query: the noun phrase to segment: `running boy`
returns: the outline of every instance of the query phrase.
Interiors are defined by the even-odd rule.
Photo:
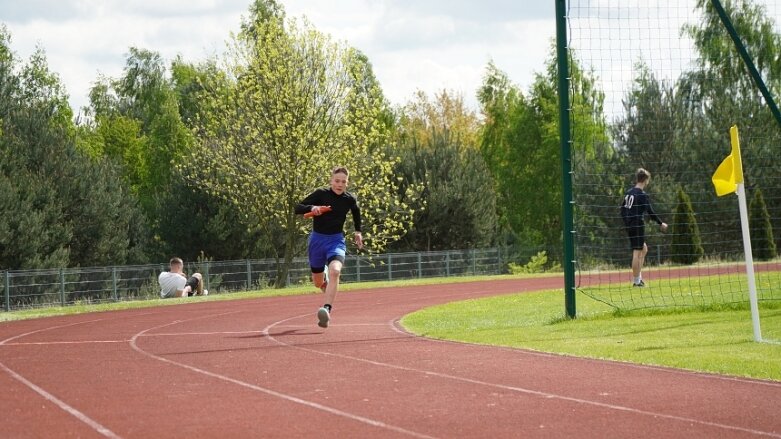
[[[318,311],[318,326],[328,328],[333,302],[337,292],[341,270],[345,262],[346,248],[344,233],[344,225],[348,211],[351,212],[355,229],[354,240],[360,250],[363,246],[361,227],[361,216],[356,197],[347,191],[349,171],[343,167],[337,167],[331,173],[330,188],[321,188],[314,191],[295,207],[295,214],[305,214],[310,212],[314,215],[313,222],[313,230],[308,241],[308,251],[313,283],[325,293],[324,305]],[[325,272],[326,266],[328,270],[327,279]],[[322,208],[329,206],[331,211]]]
[[[648,249],[645,239],[644,228],[644,218],[645,212],[660,225],[660,231],[665,232],[668,227],[655,212],[651,206],[649,196],[643,191],[650,182],[651,174],[643,168],[639,168],[636,172],[636,182],[635,186],[626,191],[621,207],[621,213],[625,228],[628,235],[633,254],[632,261],[633,287],[645,287],[642,277],[642,270]]]

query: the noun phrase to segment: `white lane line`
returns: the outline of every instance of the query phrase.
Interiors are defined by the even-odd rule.
[[[403,366],[371,360],[364,358],[329,352],[293,345],[278,340],[267,332],[277,324],[273,323],[263,330],[269,339],[283,346],[314,353],[361,362],[373,365],[447,379],[522,393],[537,396],[548,399],[554,399],[619,411],[689,423],[694,423],[707,426],[777,438],[781,438],[781,434],[696,419],[637,409],[629,407],[546,392],[519,387],[494,383],[422,369]],[[296,316],[277,322],[281,323],[298,318],[303,316]],[[396,319],[389,321],[391,327]]]
[[[0,367],[13,378],[20,382],[34,391],[50,402],[56,405],[90,427],[103,436],[111,438],[119,438],[121,437],[91,418],[30,381],[1,362]],[[87,321],[55,326],[36,330],[14,336],[0,341],[0,345],[8,345],[9,341],[21,338],[25,336],[41,332],[72,326],[99,321],[105,319],[97,319]]]
[[[61,341],[39,342],[26,342],[8,343],[3,346],[23,346],[46,345],[63,345],[86,344],[101,344],[122,343],[126,343],[130,340],[84,340],[82,341]]]
[[[26,385],[50,402],[55,404],[82,422],[86,424],[105,437],[119,439],[120,437],[109,429],[97,422],[40,387],[31,382],[12,370],[2,363],[0,363],[0,367],[15,379]]]
[[[143,355],[166,363],[187,369],[207,376],[238,385],[242,387],[257,391],[289,401],[322,411],[376,427],[404,434],[421,439],[435,439],[434,437],[402,428],[373,419],[347,412],[331,407],[259,386],[226,376],[172,360],[153,354],[138,347],[137,342],[138,338],[145,336],[146,332],[172,325],[179,323],[181,321],[177,321],[144,330],[136,334],[131,338],[130,343],[132,348]],[[295,318],[311,315],[308,313]],[[260,333],[264,333],[265,329]]]
[[[10,341],[24,337],[30,335],[37,333],[44,332],[51,330],[57,329],[89,323],[101,321],[106,319],[100,318],[102,319],[97,319],[79,322],[73,323],[54,326],[40,329],[36,330],[10,337],[0,341],[0,345],[4,345]]]
[[[80,421],[86,424],[104,436],[112,438],[119,438],[121,437],[99,423],[30,381],[1,362],[0,367],[13,378],[22,383],[40,395],[45,399],[55,404],[63,410],[75,417]],[[0,341],[0,346],[4,345],[8,345],[25,344],[23,343],[8,343],[11,341],[30,335],[42,332],[106,320],[106,318],[96,319],[42,328],[13,336]],[[143,315],[155,314],[156,312],[140,314]]]
[[[596,363],[608,363],[623,367],[662,372],[675,375],[694,376],[711,380],[744,383],[748,384],[781,388],[781,382],[759,379],[713,374],[669,367],[638,364],[615,360],[607,360],[584,357],[579,357],[574,355],[537,351],[526,348],[516,348],[505,346],[484,345],[473,343],[451,340],[431,338],[414,334],[406,331],[400,325],[400,319],[397,318],[390,321],[390,326],[398,333],[422,340],[440,343],[448,344],[472,346],[479,346],[487,348],[513,352],[524,355],[529,355],[550,358],[565,358],[574,359],[580,361]]]

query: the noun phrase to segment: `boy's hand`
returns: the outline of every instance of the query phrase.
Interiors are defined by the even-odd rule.
[[[305,213],[304,216],[306,218],[311,218],[315,216],[318,216],[324,213],[328,212],[332,210],[330,206],[313,206],[310,212]]]
[[[362,236],[361,232],[357,232],[357,230],[354,234],[354,240],[359,250],[363,248],[363,243]]]

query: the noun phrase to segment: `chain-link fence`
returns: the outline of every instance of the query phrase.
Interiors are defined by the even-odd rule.
[[[159,298],[158,274],[168,268],[168,263],[144,265],[88,268],[71,268],[15,271],[11,270],[1,272],[0,294],[6,311],[23,308]],[[364,256],[351,256],[342,272],[341,282],[362,282],[472,275],[502,274],[507,272],[508,254],[507,249],[492,248],[430,252],[393,253]],[[273,285],[279,268],[276,259],[263,260],[203,261],[187,263],[184,271],[188,273],[199,272],[204,276],[205,286],[211,294],[215,294],[262,289]],[[295,258],[285,283],[290,286],[310,283],[310,269],[306,258]]]

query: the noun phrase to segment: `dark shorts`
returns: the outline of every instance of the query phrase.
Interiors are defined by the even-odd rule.
[[[645,242],[644,226],[643,222],[638,224],[631,224],[625,226],[628,237],[630,242],[630,246],[632,250],[643,250]]]
[[[346,244],[344,234],[340,233],[330,235],[312,232],[308,241],[308,249],[309,261],[312,273],[320,273],[325,271],[325,266],[334,260],[338,260],[344,264],[346,252]]]
[[[200,282],[198,278],[194,276],[190,276],[185,285],[190,285],[191,289],[190,295],[194,295],[199,291],[198,287],[199,283]]]

